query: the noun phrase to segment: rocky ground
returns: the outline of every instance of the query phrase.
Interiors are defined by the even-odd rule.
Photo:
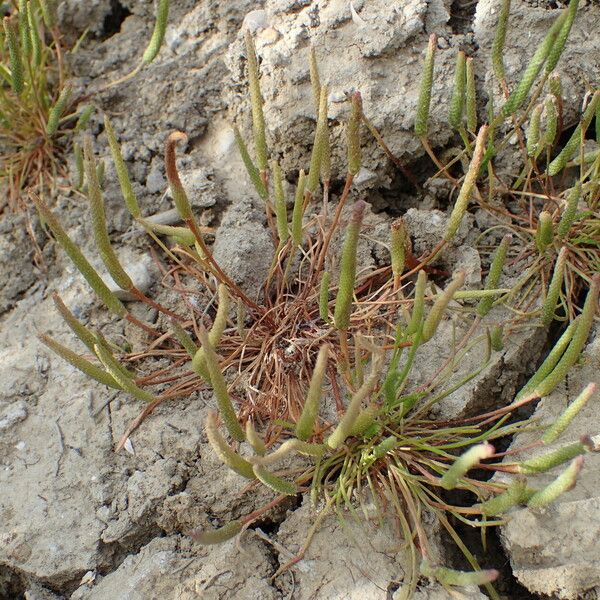
[[[94,384],[48,351],[36,337],[46,331],[64,343],[74,344],[49,297],[56,290],[75,314],[94,326],[120,336],[126,332],[106,315],[68,260],[49,243],[31,212],[36,240],[42,249],[43,267],[34,264],[31,240],[25,231],[26,215],[0,216],[0,598],[36,600],[259,599],[400,599],[406,562],[393,526],[361,529],[351,521],[345,529],[336,518],[325,519],[302,563],[273,580],[273,573],[300,549],[314,516],[306,500],[294,499],[235,541],[202,548],[181,533],[193,527],[221,523],[248,513],[272,498],[267,491],[245,490],[243,481],[220,464],[209,449],[202,424],[212,401],[209,392],[161,406],[134,436],[127,452],[112,449],[141,407],[123,395]],[[359,174],[356,193],[372,204],[374,231],[392,216],[405,213],[417,254],[434,245],[443,226],[448,191],[441,180],[427,180],[435,172],[412,133],[424,49],[430,32],[439,34],[431,130],[432,145],[442,152],[454,143],[446,119],[456,48],[466,48],[475,59],[482,115],[491,81],[489,54],[499,4],[493,0],[407,0],[401,3],[378,0],[226,0],[222,2],[173,0],[166,42],[157,60],[138,77],[93,98],[97,107],[111,116],[145,215],[170,210],[162,154],[167,132],[180,128],[190,137],[179,166],[200,220],[216,229],[215,250],[221,264],[250,290],[256,290],[271,260],[263,215],[238,160],[229,123],[236,121],[244,131],[249,125],[241,30],[245,25],[256,35],[270,143],[288,173],[308,163],[315,119],[306,58],[312,41],[330,94],[334,176],[345,170],[342,137],[348,91],[361,90],[366,112],[394,152],[426,187],[418,202],[410,183],[371,140],[365,141],[365,165]],[[478,554],[479,559],[503,570],[500,588],[507,598],[600,598],[600,559],[597,542],[600,525],[600,458],[590,455],[578,487],[556,505],[543,511],[517,510],[488,555]],[[130,0],[66,0],[60,4],[61,28],[73,39],[89,26],[89,38],[69,61],[77,88],[89,90],[129,72],[137,63],[152,29],[153,3]],[[507,401],[546,350],[546,332],[516,334],[467,390],[451,397],[442,409],[450,417]],[[597,78],[600,53],[600,5],[582,0],[570,43],[561,62],[568,116],[574,114],[587,84]],[[109,226],[126,264],[137,269],[140,286],[159,293],[161,283],[146,240],[134,230],[122,202],[111,163],[107,159],[106,196]],[[505,60],[509,81],[515,81],[562,2],[514,0]],[[536,415],[542,422],[551,421],[586,382],[598,380],[599,334],[587,349],[584,363],[558,390],[538,405]],[[443,269],[466,268],[473,287],[481,282],[481,260],[473,244],[486,216],[477,213],[444,260]],[[54,204],[71,235],[93,256],[84,199],[64,188]],[[574,440],[582,433],[596,434],[597,403],[592,402],[569,431]],[[423,580],[415,598],[435,600],[451,597],[443,588]],[[99,113],[91,122],[98,154],[109,156]],[[439,555],[452,563],[456,558],[439,532],[432,536]],[[418,371],[425,372],[444,360],[442,341],[437,355],[423,356]],[[463,598],[485,598],[477,588],[461,592]],[[379,260],[374,250],[364,260]],[[514,439],[516,448],[528,440]]]

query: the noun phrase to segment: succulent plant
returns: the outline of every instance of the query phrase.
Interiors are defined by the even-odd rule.
[[[469,162],[464,177],[454,178],[427,144],[427,126],[434,66],[435,36],[430,39],[415,130],[441,171],[460,187],[444,236],[434,250],[408,267],[408,232],[402,219],[390,224],[390,265],[360,270],[357,255],[367,205],[351,197],[352,183],[361,166],[361,136],[364,124],[372,132],[358,93],[352,94],[347,129],[348,166],[345,183],[333,206],[330,197],[327,89],[321,84],[313,53],[309,62],[317,117],[310,167],[297,178],[291,219],[287,215],[284,179],[278,163],[269,156],[256,51],[251,36],[246,36],[254,152],[236,129],[235,136],[247,173],[265,209],[273,244],[273,260],[259,298],[250,297],[216,260],[179,177],[175,151],[185,133],[171,132],[164,147],[167,178],[183,226],[157,225],[146,218],[133,190],[109,119],[104,124],[124,200],[129,212],[163,250],[176,276],[213,298],[212,310],[202,319],[182,313],[183,301],[173,310],[139,292],[120,263],[107,233],[98,169],[89,138],[84,143],[82,159],[97,250],[110,276],[126,291],[163,314],[157,325],[142,322],[110,291],[40,196],[30,195],[57,240],[110,312],[140,328],[171,366],[140,377],[120,360],[118,347],[78,321],[57,296],[56,303],[67,324],[87,348],[92,361],[44,335],[43,341],[62,357],[100,383],[125,391],[147,405],[123,436],[119,448],[159,403],[208,387],[213,391],[215,407],[204,424],[209,442],[220,460],[241,477],[263,484],[277,495],[264,508],[215,530],[189,532],[194,539],[207,545],[233,537],[287,496],[307,492],[322,509],[300,555],[281,569],[301,559],[320,520],[329,512],[354,512],[370,497],[383,515],[395,517],[413,560],[406,593],[413,592],[420,572],[449,585],[472,583],[486,585],[492,597],[498,597],[490,584],[498,572],[482,571],[448,520],[448,514],[470,525],[485,527],[503,522],[503,514],[516,505],[543,506],[574,485],[584,454],[598,449],[589,438],[524,462],[505,462],[491,443],[526,427],[529,422],[512,418],[517,408],[553,391],[577,360],[589,335],[598,303],[600,275],[581,274],[591,282],[581,312],[569,303],[567,313],[578,312],[541,366],[511,404],[471,417],[450,421],[437,419],[431,409],[476,376],[487,365],[494,348],[501,346],[501,325],[490,335],[484,326],[492,305],[522,295],[520,282],[511,290],[498,288],[513,238],[505,236],[495,250],[484,290],[462,290],[466,274],[459,270],[442,290],[429,283],[426,265],[452,241],[473,197],[483,204],[482,185],[499,189],[493,175],[493,156],[507,140],[496,141],[495,134],[508,116],[516,129],[534,107],[517,116],[543,66],[555,64],[577,9],[572,1],[535,54],[519,85],[490,123],[477,127],[474,110],[472,62],[459,54],[451,123],[459,130]],[[538,215],[537,232],[529,231],[531,251],[540,255],[527,276],[544,282],[547,255],[569,238],[558,250],[556,272],[573,264],[572,232],[591,225],[589,215],[578,220],[575,197],[584,192],[597,200],[598,159],[582,173],[558,221],[558,239],[553,230],[559,214]],[[449,361],[417,386],[410,377],[418,355],[439,333],[440,322],[451,312],[460,320],[462,335],[450,349]],[[463,573],[430,564],[431,554],[422,521],[424,511],[432,512],[458,543],[475,572]],[[539,447],[554,442],[596,390],[589,385],[556,423],[540,436]],[[568,304],[571,290],[562,291],[558,274],[539,313],[554,316],[559,297]],[[539,490],[523,478],[571,462],[551,484]],[[509,11],[505,1],[494,49],[494,69],[503,77],[500,55]],[[515,474],[511,482],[483,481],[468,474],[478,467]],[[445,492],[457,488],[472,493],[473,507],[454,505]],[[465,355],[478,347],[483,362],[464,372]],[[523,182],[531,186],[532,155],[528,154]],[[187,292],[173,283],[171,293],[182,300]],[[551,181],[554,159],[539,182]],[[590,125],[585,112],[580,132]],[[543,139],[538,131],[530,150]]]

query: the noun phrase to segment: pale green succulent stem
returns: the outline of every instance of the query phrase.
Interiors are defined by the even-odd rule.
[[[571,367],[577,362],[586,342],[593,325],[595,315],[598,305],[598,298],[600,287],[600,273],[596,273],[593,277],[578,323],[570,343],[568,347],[552,371],[535,388],[534,393],[540,397],[545,396],[552,392],[556,387],[566,376]]]
[[[583,161],[581,155],[574,156],[572,160],[567,163],[567,166],[592,165],[590,164],[595,163],[600,155],[600,148],[590,152],[586,152],[583,157]],[[597,185],[596,180],[593,180],[595,186]]]
[[[166,225],[155,223],[140,217],[138,221],[147,231],[151,231],[157,234],[171,237],[178,243],[185,246],[194,246],[196,239],[193,233],[189,228],[185,227]]]
[[[390,249],[392,272],[397,288],[397,283],[399,283],[399,279],[403,272],[405,266],[406,254],[405,250],[407,237],[406,228],[402,219],[396,219],[390,226]]]
[[[158,54],[163,42],[167,26],[169,7],[169,0],[159,0],[158,8],[156,16],[154,29],[151,38],[142,58],[142,64],[146,65],[152,62]]]
[[[75,188],[79,190],[82,188],[84,181],[84,163],[83,152],[81,147],[78,143],[74,143],[74,151],[75,165],[77,178],[75,182]]]
[[[542,382],[552,371],[558,362],[573,338],[574,333],[579,322],[579,317],[572,321],[556,343],[546,358],[535,373],[516,396],[515,402],[519,402],[534,390],[538,384]]]
[[[74,128],[76,132],[82,131],[88,124],[95,109],[93,105],[87,105],[82,108],[80,112]]]
[[[566,18],[560,29],[560,30],[552,47],[547,60],[545,70],[546,74],[550,73],[554,70],[563,51],[578,9],[579,0],[571,0],[568,5]]]
[[[526,146],[528,156],[533,157],[537,155],[539,147],[540,137],[540,128],[541,116],[543,108],[543,104],[537,104],[534,108],[531,114],[530,121],[526,136],[527,141]]]
[[[118,362],[106,348],[101,343],[97,343],[94,348],[95,353],[107,371],[114,379],[122,389],[130,394],[137,399],[141,400],[148,403],[157,400],[155,396],[136,385],[132,378],[128,376],[126,372]]]
[[[314,46],[311,45],[309,55],[309,69],[311,85],[313,96],[316,115],[318,119],[320,101],[321,85],[316,54]]]
[[[491,457],[495,451],[493,446],[487,442],[472,447],[455,459],[455,460],[440,480],[441,487],[448,490],[453,489],[457,486],[460,480],[468,471],[480,463],[481,461]]]
[[[235,472],[244,477],[250,479],[256,479],[251,464],[232,449],[220,432],[218,426],[216,413],[210,411],[206,419],[205,428],[208,440],[218,458],[226,465]]]
[[[587,452],[589,450],[583,442],[579,441],[560,448],[556,450],[520,463],[516,467],[516,472],[522,474],[532,474],[545,472],[570,460]]]
[[[462,50],[458,52],[455,69],[455,74],[453,91],[449,111],[449,124],[455,129],[459,129],[462,124],[462,118],[464,110],[465,100],[466,78],[466,58],[465,54]]]
[[[32,66],[38,66],[41,61],[41,43],[38,31],[38,24],[34,9],[31,4],[31,2],[27,2],[27,14],[31,43],[31,62]]]
[[[283,187],[283,180],[281,168],[279,164],[276,160],[272,160],[271,164],[272,168],[274,189],[274,207],[276,218],[276,223],[278,236],[280,243],[285,243],[289,237],[289,233],[287,221],[287,214],[284,190]]]
[[[437,46],[437,34],[431,34],[428,45],[424,64],[419,96],[417,106],[417,111],[415,121],[415,133],[419,138],[426,137],[428,129],[428,123],[432,90],[435,53]]]
[[[444,237],[444,240],[448,242],[452,240],[456,234],[466,212],[471,195],[476,182],[484,155],[489,126],[485,125],[480,128],[476,141],[475,150],[455,204],[449,219]]]
[[[470,290],[463,290],[457,291],[454,295],[454,300],[466,300],[473,299],[494,298],[501,295],[506,294],[512,291],[512,288],[496,288],[494,289]]]
[[[394,436],[389,436],[383,440],[376,446],[373,448],[372,455],[374,460],[377,460],[383,457],[394,449],[398,444],[398,439]]]
[[[364,381],[364,369],[363,358],[361,348],[360,338],[355,335],[354,338],[354,380],[355,386],[360,386]]]
[[[329,271],[324,271],[321,278],[319,294],[319,315],[322,320],[327,323],[329,322],[329,313],[328,309],[329,295],[330,279],[330,275]]]
[[[554,237],[552,215],[547,211],[543,211],[539,214],[535,237],[536,245],[540,253],[544,253],[547,248],[552,244]]]
[[[61,91],[55,104],[50,109],[46,129],[46,133],[50,136],[54,135],[57,131],[60,123],[60,118],[63,113],[70,98],[72,90],[70,86],[65,86]]]
[[[298,489],[296,485],[281,478],[269,472],[262,465],[254,464],[253,471],[256,477],[266,486],[279,494],[288,495],[294,495],[298,493]]]
[[[330,136],[328,120],[325,120],[323,138],[323,151],[320,171],[321,181],[328,189],[331,179],[331,155]]]
[[[327,144],[327,117],[328,110],[327,105],[327,89],[324,85],[320,91],[319,115],[318,116],[308,175],[306,183],[306,189],[311,195],[315,193],[319,183],[321,170],[322,161]]]
[[[214,322],[208,335],[208,339],[212,348],[216,348],[221,339],[226,326],[227,317],[230,307],[230,298],[225,284],[220,284],[218,288],[218,304]],[[210,375],[207,367],[205,350],[201,347],[194,353],[192,361],[192,366],[193,370],[210,383]]]
[[[466,122],[468,131],[475,133],[477,129],[477,104],[476,87],[473,58],[469,56],[466,60]]]
[[[6,42],[8,47],[10,64],[12,89],[17,96],[22,94],[24,87],[24,73],[21,54],[18,41],[17,28],[9,17],[4,17],[3,24]]]
[[[236,329],[238,334],[243,341],[245,341],[247,336],[244,325],[246,316],[245,313],[245,307],[243,302],[240,298],[236,298]]]
[[[545,105],[543,142],[545,146],[552,146],[555,142],[558,130],[558,115],[556,106],[557,102],[553,95],[548,95],[545,100],[544,107]]]
[[[256,153],[256,160],[259,171],[267,171],[268,167],[268,155],[265,131],[265,124],[263,110],[263,100],[260,87],[258,63],[255,46],[252,36],[249,31],[245,31],[245,40],[248,70],[249,89],[251,105],[254,137]]]
[[[255,456],[250,459],[251,464],[258,464],[264,466],[273,464],[277,462],[291,454],[300,454],[318,458],[322,456],[326,448],[323,444],[313,444],[297,439],[289,439],[282,443],[280,447],[276,450],[263,456]]]
[[[590,125],[591,121],[600,105],[600,91],[596,91],[583,114],[580,122],[575,129],[566,144],[561,151],[551,163],[548,168],[548,173],[551,177],[557,175],[566,165],[568,161],[582,142],[582,136]]]
[[[360,92],[356,92],[352,95],[351,104],[351,113],[347,127],[347,142],[348,164],[348,172],[354,176],[360,171],[362,158],[360,128],[362,117],[362,100]]]
[[[306,441],[313,435],[318,413],[322,394],[322,390],[327,364],[329,349],[327,345],[323,345],[319,350],[311,379],[304,406],[295,428],[295,432],[296,436],[299,440]]]
[[[502,351],[504,347],[504,343],[503,339],[504,335],[503,326],[501,325],[496,325],[492,330],[490,334],[490,341],[492,349],[497,352]]]
[[[189,334],[187,332],[175,319],[171,319],[171,329],[174,336],[186,351],[191,358],[195,356],[198,350],[196,345]]]
[[[125,378],[129,380],[133,380],[135,376],[135,373],[126,367],[114,357],[113,353],[113,349],[106,338],[99,332],[96,331],[94,335],[95,335],[95,340],[94,353],[96,353],[96,346],[99,346],[107,353],[112,357],[112,363],[115,369],[118,369],[122,373]]]
[[[251,158],[246,145],[237,127],[233,128],[236,143],[241,157],[252,183],[260,197],[264,200],[266,200],[268,196],[268,192],[257,168]]]
[[[412,335],[417,332],[423,320],[424,310],[424,296],[427,283],[427,273],[423,269],[418,272],[411,318],[407,326],[406,333],[408,335]]]
[[[105,164],[104,160],[100,160],[97,165],[96,172],[98,181],[100,186],[103,184],[105,175]]]
[[[545,506],[553,502],[563,493],[570,490],[575,486],[577,478],[583,466],[583,457],[578,455],[570,464],[556,479],[543,489],[532,495],[528,502],[528,507],[533,508],[537,508]]]
[[[264,442],[257,432],[251,420],[249,418],[246,423],[245,432],[247,441],[251,446],[256,454],[260,456],[264,456],[266,454],[267,450],[266,446]]]
[[[383,356],[376,356],[373,361],[370,375],[352,397],[344,415],[336,428],[327,439],[327,445],[333,449],[337,449],[346,439],[349,435],[356,420],[361,411],[362,402],[371,394],[376,385],[380,375],[380,370],[383,360]]]
[[[27,12],[27,0],[19,0],[18,5],[18,21],[20,41],[21,50],[23,58],[26,60],[31,56],[31,37],[29,29],[29,22]]]
[[[562,247],[555,262],[553,274],[552,278],[550,282],[544,303],[542,307],[542,323],[546,328],[551,324],[555,317],[555,313],[560,293],[563,283],[564,274],[566,263],[566,258],[568,251],[567,247]]]
[[[127,313],[125,307],[117,297],[106,285],[91,265],[83,255],[77,246],[66,233],[56,218],[45,203],[45,202],[30,190],[29,195],[58,242],[94,291],[111,312],[123,318]]]
[[[492,290],[496,289],[499,283],[502,272],[505,262],[509,246],[513,236],[508,235],[504,236],[495,252],[485,284],[485,290]],[[481,317],[487,316],[493,305],[494,297],[483,297],[480,301],[477,307],[477,314]]]
[[[371,404],[360,411],[355,420],[350,431],[349,436],[358,437],[364,436],[374,423],[379,410],[375,404]]]
[[[170,187],[171,195],[180,216],[185,221],[194,219],[191,207],[186,193],[180,179],[176,164],[176,155],[175,150],[178,141],[187,141],[187,135],[182,132],[176,131],[171,133],[168,137],[165,148],[165,164],[167,179]]]
[[[532,493],[527,487],[525,479],[516,479],[510,483],[506,491],[493,497],[480,505],[479,508],[482,514],[492,517],[506,512],[516,505],[527,501]]]
[[[426,559],[422,559],[420,569],[422,574],[429,578],[434,579],[446,586],[469,586],[476,585],[480,586],[493,581],[498,577],[499,573],[496,569],[489,569],[470,572],[460,571],[444,567],[433,567]]]
[[[241,521],[236,520],[228,523],[220,528],[211,530],[202,530],[198,529],[190,531],[186,533],[193,540],[203,545],[209,545],[220,544],[234,537],[241,532],[243,525]]]
[[[511,0],[502,0],[498,22],[492,46],[492,64],[494,73],[498,81],[501,82],[505,80],[505,69],[503,60],[504,48],[510,10]]]
[[[558,228],[558,236],[562,238],[566,237],[569,232],[577,214],[578,204],[581,194],[581,182],[577,181],[574,187],[571,189],[567,199],[567,205],[560,220]]]
[[[92,226],[97,247],[102,260],[112,278],[121,289],[129,291],[134,287],[132,280],[122,267],[113,249],[108,235],[102,193],[98,179],[96,162],[92,146],[91,136],[85,136],[84,141],[84,162],[88,191],[88,198],[90,205]]]
[[[316,116],[318,120],[320,110],[321,84],[316,57],[315,48],[311,44],[309,56],[309,70],[314,102]],[[327,186],[331,178],[331,154],[329,128],[327,120],[325,120],[325,131],[323,134],[324,146],[320,172],[322,182]]]
[[[302,225],[303,211],[304,195],[306,187],[306,178],[304,170],[300,170],[295,196],[292,216],[291,231],[292,239],[294,246],[299,247],[302,242]]]
[[[406,339],[407,335],[402,336],[400,330],[397,331],[396,338],[396,348],[391,360],[383,387],[386,407],[390,408],[396,406],[398,397],[402,390],[406,382],[407,377],[412,367],[416,354],[421,342],[422,325],[422,321],[419,321],[417,329],[412,337],[412,341],[408,356],[403,366],[402,371],[398,371],[398,365],[401,354],[401,348],[397,346],[402,339]],[[402,409],[402,417],[412,408],[413,404],[409,406],[405,403]]]
[[[98,367],[98,366],[83,358],[80,353],[74,352],[46,335],[40,335],[40,340],[59,356],[86,375],[100,383],[115,389],[123,389],[110,373]]]
[[[218,406],[221,415],[229,433],[232,437],[238,441],[245,441],[245,435],[239,423],[230,397],[228,392],[226,383],[218,362],[218,358],[209,339],[208,333],[203,328],[199,328],[199,336],[206,362],[206,367]]]
[[[38,0],[38,3],[41,10],[44,23],[49,29],[53,29],[55,27],[57,19],[56,8],[56,0]]]
[[[73,332],[84,344],[91,352],[95,352],[95,346],[97,343],[97,339],[95,335],[80,322],[66,306],[58,294],[54,293],[52,297],[56,308],[65,322]]]
[[[112,158],[114,164],[123,198],[127,208],[134,219],[139,219],[141,216],[141,210],[133,189],[126,165],[123,159],[120,146],[118,142],[112,125],[107,115],[105,115],[104,120],[105,130],[109,144]]]
[[[556,99],[558,103],[562,101],[563,94],[561,78],[559,73],[553,73],[548,80],[548,85],[551,93]]]
[[[496,288],[494,289],[468,290],[461,290],[456,292],[454,296],[454,300],[467,300],[471,299],[494,298],[503,294],[507,294],[513,290],[513,288]]]
[[[360,200],[355,203],[353,208],[351,217],[347,226],[342,251],[338,291],[335,302],[334,315],[334,324],[337,329],[342,330],[347,330],[350,320],[356,274],[356,258],[360,229],[366,205],[364,201]]]
[[[561,28],[567,17],[567,13],[563,12],[555,21],[544,39],[539,46],[528,64],[522,77],[519,83],[502,108],[501,115],[505,118],[511,115],[518,110],[525,101],[533,84],[537,77],[550,53]]]
[[[443,315],[454,294],[464,284],[465,276],[465,271],[459,271],[443,291],[438,296],[424,322],[421,341],[424,343],[431,339],[438,327],[443,317]]]
[[[586,387],[552,424],[548,429],[542,438],[542,441],[547,444],[555,442],[572,421],[580,412],[596,392],[597,386],[595,383],[589,383]]]

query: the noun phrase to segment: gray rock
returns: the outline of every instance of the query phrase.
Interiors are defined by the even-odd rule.
[[[214,206],[217,200],[214,181],[212,179],[213,175],[212,171],[202,168],[197,168],[189,170],[181,169],[180,176],[181,180],[191,205],[197,208],[208,208]],[[171,198],[170,190],[166,193]]]
[[[109,18],[114,9],[114,3],[109,0],[66,0],[58,4],[58,14],[59,24],[61,32],[68,32],[71,36],[75,37],[87,30],[93,35],[99,35],[103,33],[105,20]]]
[[[137,553],[129,556],[114,572],[78,588],[71,596],[71,600],[146,600],[150,598],[177,598],[181,600],[194,600],[200,597],[207,600],[217,600],[225,596],[233,600],[244,600],[251,598],[258,600],[276,600],[281,597],[268,579],[272,571],[269,551],[262,541],[249,534],[245,538],[241,547],[236,547],[233,541],[220,545],[205,547],[193,544],[190,540],[175,536],[154,539]]]
[[[405,159],[418,157],[424,152],[412,132],[423,59],[428,36],[424,31],[429,10],[435,14],[433,21],[442,33],[448,28],[442,22],[450,17],[442,2],[430,3],[423,0],[410,0],[401,6],[382,0],[350,3],[342,0],[304,2],[300,4],[271,0],[264,7],[270,15],[269,24],[280,35],[268,39],[257,37],[257,51],[260,58],[261,84],[265,101],[266,124],[272,146],[283,149],[282,164],[284,171],[292,171],[308,164],[309,141],[314,137],[315,112],[308,70],[309,45],[315,46],[322,82],[327,85],[332,101],[329,108],[333,152],[332,161],[334,177],[344,177],[346,165],[343,124],[349,113],[348,102],[338,102],[351,90],[361,90],[365,112],[381,132],[394,153]],[[445,144],[452,134],[445,121],[445,106],[451,94],[454,48],[437,52],[433,105],[440,108],[432,112],[431,135],[433,146]],[[245,72],[245,48],[240,34],[230,48],[227,59],[234,83],[228,96],[238,124],[250,140],[248,99],[238,91],[247,87]],[[380,183],[387,160],[372,138],[365,134],[363,167],[378,174]],[[440,18],[440,12],[445,13],[445,19]]]
[[[262,286],[270,268],[274,252],[273,243],[259,213],[246,199],[231,206],[225,214],[216,235],[213,250],[214,258],[225,272],[252,298],[256,299],[260,295]]]
[[[137,289],[146,294],[152,285],[159,277],[158,271],[149,254],[140,254],[125,248],[120,254],[119,258],[123,268],[130,277]],[[106,272],[103,276],[108,287],[119,299],[127,301],[132,301],[136,299],[133,295],[126,291],[121,289]]]
[[[33,263],[34,248],[31,239],[27,236],[26,215],[12,215],[7,212],[3,215],[0,227],[0,315],[14,306],[19,297],[36,281],[37,275]]]
[[[166,180],[163,173],[164,171],[163,163],[161,158],[156,157],[152,160],[146,183],[146,187],[149,193],[161,193],[165,191],[166,185]]]

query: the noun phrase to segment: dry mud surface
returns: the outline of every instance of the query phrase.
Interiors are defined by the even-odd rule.
[[[134,400],[94,384],[48,351],[35,336],[47,331],[64,343],[73,343],[49,296],[57,290],[76,316],[111,335],[125,335],[122,324],[111,322],[65,257],[54,250],[33,218],[34,234],[43,251],[45,270],[34,265],[30,240],[19,216],[2,215],[0,222],[0,599],[41,600],[259,599],[384,600],[400,598],[407,561],[393,528],[325,518],[303,562],[273,580],[276,570],[298,552],[316,515],[306,499],[295,498],[241,536],[220,546],[200,547],[182,533],[194,527],[220,524],[248,513],[272,499],[268,491],[246,490],[244,481],[221,464],[210,451],[202,425],[213,400],[209,392],[160,406],[135,434],[129,451],[114,452],[115,445],[140,408]],[[424,180],[433,172],[412,132],[423,53],[430,32],[439,34],[431,145],[443,149],[453,137],[445,120],[456,48],[467,47],[475,58],[482,98],[491,80],[488,58],[499,6],[495,0],[472,2],[441,0],[324,0],[210,1],[174,0],[165,45],[155,63],[135,79],[98,96],[94,102],[111,116],[146,215],[173,208],[166,191],[162,151],[167,132],[180,128],[190,137],[179,164],[202,224],[216,226],[215,252],[222,265],[251,293],[258,291],[271,255],[263,215],[237,158],[229,125],[234,120],[246,131],[250,123],[244,78],[243,24],[256,34],[270,143],[287,171],[306,165],[314,129],[314,109],[308,75],[307,51],[312,41],[330,94],[333,144],[340,149],[347,92],[361,90],[366,111],[396,154]],[[503,529],[495,560],[507,565],[505,598],[598,598],[600,593],[600,510],[598,457],[589,457],[580,485],[565,500],[541,513],[523,509]],[[63,30],[73,39],[89,26],[90,36],[71,63],[75,85],[85,90],[125,74],[135,65],[152,30],[152,3],[133,0],[66,0],[59,5]],[[427,181],[427,196],[416,206],[406,182],[373,141],[367,141],[356,193],[371,203],[370,236],[384,238],[390,216],[404,212],[418,254],[434,246],[444,228],[447,190],[441,181]],[[506,402],[538,362],[548,336],[540,329],[513,336],[484,372],[440,407],[444,417],[454,417]],[[586,84],[597,75],[600,53],[600,5],[584,0],[562,63],[567,114],[574,114]],[[111,164],[107,160],[106,197],[111,233],[127,266],[137,267],[142,286],[156,292],[159,286],[147,243],[133,228],[122,203]],[[506,61],[508,79],[514,82],[561,3],[513,0],[512,18],[520,24],[508,33]],[[466,268],[472,288],[481,284],[481,259],[472,244],[486,217],[475,214],[438,266],[449,271]],[[599,334],[579,370],[536,410],[542,422],[552,420],[583,382],[598,380]],[[93,256],[84,201],[65,192],[55,202],[70,234]],[[456,597],[423,579],[415,599],[486,598],[478,589],[465,589]],[[416,379],[442,364],[447,345],[442,338],[419,359]],[[388,259],[375,242],[360,249],[362,267]],[[571,433],[574,439],[598,421],[598,407],[591,405]],[[91,121],[98,153],[109,154],[99,116]],[[432,525],[432,544],[442,561],[449,548]],[[343,173],[345,157],[341,151],[333,156],[334,177]],[[453,336],[452,324],[445,324],[444,336]]]

